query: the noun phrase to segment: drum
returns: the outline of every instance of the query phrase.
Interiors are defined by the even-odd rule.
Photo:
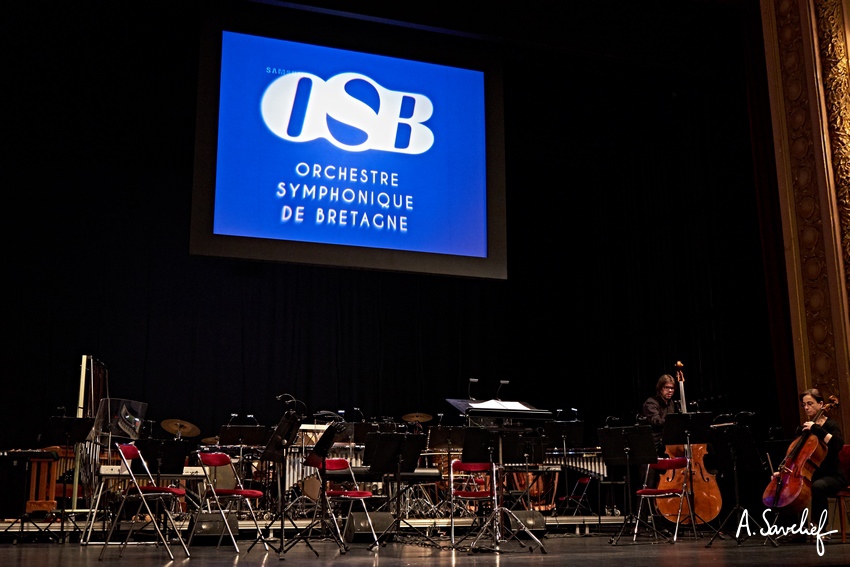
[[[437,487],[441,490],[445,490],[448,488],[449,470],[452,461],[461,458],[461,451],[455,452],[436,452],[428,453],[428,458],[430,461],[430,466],[433,468],[438,468],[440,471],[442,480],[437,483]]]
[[[558,484],[559,472],[512,472],[508,477],[509,490],[518,492],[526,509],[544,511],[552,510],[556,507],[555,498]]]

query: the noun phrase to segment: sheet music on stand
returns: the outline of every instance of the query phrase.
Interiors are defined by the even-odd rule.
[[[480,417],[487,418],[546,420],[553,419],[553,412],[536,408],[527,403],[519,401],[509,401],[492,399],[483,401],[468,399],[448,399],[446,400],[468,418]]]

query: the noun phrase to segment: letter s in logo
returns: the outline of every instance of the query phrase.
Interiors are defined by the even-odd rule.
[[[433,115],[433,105],[430,99],[420,94],[391,91],[383,87],[369,77],[355,73],[337,74],[326,81],[309,73],[297,72],[284,75],[272,82],[264,93],[261,103],[261,114],[266,125],[278,137],[295,142],[307,142],[323,137],[338,148],[351,151],[375,150],[411,154],[425,153],[434,143],[434,134],[424,123]]]

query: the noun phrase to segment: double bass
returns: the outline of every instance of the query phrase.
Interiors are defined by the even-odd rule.
[[[805,430],[789,447],[783,460],[778,467],[778,474],[774,474],[764,492],[762,499],[766,507],[774,509],[782,508],[798,514],[811,503],[811,482],[813,473],[821,465],[827,454],[828,450],[826,444],[821,442],[810,430]],[[829,397],[829,401],[820,408],[811,421],[816,423],[825,414],[838,405],[838,399],[834,395]]]
[[[705,467],[704,458],[708,452],[707,444],[667,445],[666,452],[671,458],[687,456],[689,465],[686,469],[675,471],[668,471],[659,479],[658,489],[681,489],[687,477],[689,481],[688,491],[692,498],[684,500],[680,523],[691,524],[690,504],[692,501],[694,522],[698,524],[710,522],[719,515],[722,505],[722,496],[714,474],[710,473]],[[679,504],[677,499],[656,499],[656,509],[666,518],[674,521],[678,514]],[[676,377],[679,388],[682,413],[688,413],[684,387],[683,363],[676,361]]]

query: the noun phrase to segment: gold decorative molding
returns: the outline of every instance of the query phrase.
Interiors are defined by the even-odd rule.
[[[847,13],[843,0],[762,0],[762,14],[783,229],[798,391],[812,386],[850,400],[850,327],[847,296],[850,285],[850,130],[850,82],[847,49]],[[850,424],[850,409],[846,403],[842,408],[842,421]]]

